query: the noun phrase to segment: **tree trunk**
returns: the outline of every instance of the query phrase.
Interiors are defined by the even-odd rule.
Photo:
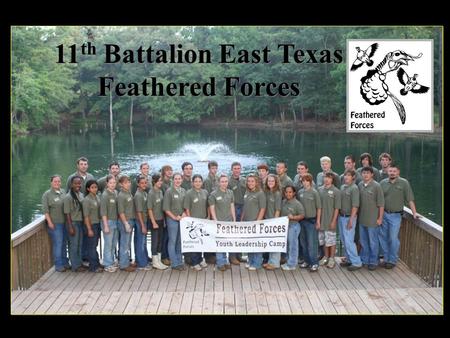
[[[292,111],[295,125],[297,123],[297,119],[296,114],[294,107],[292,107]]]
[[[109,104],[110,112],[110,133],[112,136],[113,132],[113,118],[112,101],[112,94],[110,90],[110,106]]]
[[[129,125],[132,126],[133,124],[133,109],[134,101],[132,96],[131,99],[130,112],[130,116]]]
[[[234,120],[237,121],[237,98],[235,94],[234,97]]]
[[[304,110],[303,105],[300,105],[301,111],[301,119],[303,123],[304,121]]]

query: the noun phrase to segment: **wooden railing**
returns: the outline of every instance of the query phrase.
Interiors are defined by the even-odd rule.
[[[400,232],[400,239],[401,243],[399,257],[412,270],[431,286],[436,287],[442,287],[442,227],[428,219],[424,217],[413,219],[411,210],[405,207]],[[18,290],[27,289],[32,285],[53,266],[51,241],[47,231],[45,218],[42,216],[23,228],[13,233],[11,237],[12,255],[12,290]]]
[[[400,250],[399,257],[407,266],[431,286],[436,287],[442,287],[443,278],[442,273],[442,227],[428,219],[422,216],[418,219],[414,219],[409,208],[404,207],[404,213],[400,230]]]
[[[52,251],[51,241],[47,231],[45,217],[41,216],[30,224],[13,233],[11,237],[11,241],[12,257],[11,256],[12,289],[17,290],[23,290],[30,287],[44,274],[53,266]]]

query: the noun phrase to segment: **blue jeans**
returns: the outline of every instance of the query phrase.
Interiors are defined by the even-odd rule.
[[[83,226],[83,238],[81,252],[82,261],[89,260],[88,255],[89,257],[88,240],[87,230],[85,226]]]
[[[380,226],[379,239],[380,245],[384,253],[384,261],[392,264],[396,264],[398,260],[398,254],[400,246],[400,241],[398,237],[402,217],[400,213],[388,213],[384,212],[383,221],[381,228]]]
[[[237,204],[235,204],[235,211],[236,219],[239,223],[240,220],[243,208],[243,205]],[[242,253],[238,253],[232,252],[234,253],[229,253],[229,260],[231,260],[234,256],[234,258],[241,259],[242,255]]]
[[[263,253],[248,253],[248,263],[250,267],[254,267],[258,269],[261,269],[262,267]]]
[[[104,231],[103,221],[102,223],[102,227],[104,243],[103,258],[103,265],[106,267],[112,266],[114,263],[114,256],[118,240],[119,231],[118,230],[118,220],[108,220],[109,232],[107,235]]]
[[[149,262],[148,258],[147,239],[147,234],[143,235],[141,226],[137,220],[134,225],[134,241],[135,259],[138,267],[145,267],[147,266]],[[147,224],[147,222],[145,222],[145,228],[148,229]]]
[[[181,245],[180,228],[179,221],[176,221],[169,217],[167,217],[167,222],[168,238],[169,236],[168,243],[168,249],[169,255],[171,262],[171,267],[175,267],[179,266],[183,264],[182,257],[181,249]]]
[[[125,226],[120,219],[118,221],[118,229],[120,234],[119,241],[119,267],[122,269],[126,268],[130,265],[131,243],[132,229],[129,233],[125,231]],[[134,218],[127,220],[133,230],[135,223]]]
[[[166,217],[166,226],[161,230],[160,235],[162,236],[161,251],[161,259],[164,259],[169,258],[168,245],[168,241],[169,237],[168,233],[167,222],[168,217]]]
[[[82,222],[76,221],[72,221],[72,228],[74,229],[75,233],[72,237],[67,230],[68,237],[69,257],[72,269],[74,271],[79,268],[82,264],[82,256],[83,234],[83,226]]]
[[[302,242],[303,255],[304,259],[308,265],[312,266],[313,265],[318,265],[318,233],[315,226],[316,222],[316,218],[309,218],[301,221],[300,223],[301,227],[300,238]]]
[[[97,247],[100,236],[100,225],[98,222],[97,224],[93,224],[91,225],[94,235],[93,237],[88,237],[87,234],[87,228],[86,231],[86,236],[87,258],[89,262],[89,271],[94,271],[98,268],[100,264],[99,257],[97,250]]]
[[[361,266],[362,264],[361,259],[358,254],[355,242],[354,240],[356,224],[356,217],[352,221],[352,228],[347,230],[347,224],[350,217],[338,216],[338,223],[340,235],[340,238],[344,245],[345,252],[345,256],[350,263],[355,266]]]
[[[374,265],[378,265],[379,238],[379,226],[373,227],[367,227],[360,223],[360,242],[362,247],[361,252],[361,258],[362,264]]]
[[[48,232],[52,241],[52,248],[53,258],[55,266],[55,270],[60,271],[64,269],[65,267],[69,266],[69,262],[67,256],[67,235],[66,231],[65,224],[61,223],[54,223],[55,229],[53,230],[48,227]]]
[[[202,253],[200,252],[195,252],[191,253],[191,265],[193,266],[197,265],[201,263],[203,259],[202,258]]]
[[[300,225],[298,222],[294,224],[289,224],[288,229],[288,236],[287,241],[288,239],[287,256],[287,265],[290,267],[296,267],[298,263],[298,252],[299,248],[298,241],[299,235],[301,231]]]
[[[226,253],[221,253],[217,252],[216,255],[216,263],[217,267],[221,267],[228,263],[227,257]]]
[[[269,254],[269,258],[268,263],[273,266],[276,267],[280,267],[281,252],[273,252]]]

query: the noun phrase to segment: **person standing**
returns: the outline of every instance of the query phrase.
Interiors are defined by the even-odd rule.
[[[298,193],[303,187],[302,182],[302,178],[307,174],[309,173],[309,169],[308,164],[304,161],[299,161],[297,164],[297,173],[295,177],[294,176],[293,184],[297,191]],[[314,179],[312,182],[312,187],[314,188],[315,186]]]
[[[86,227],[87,251],[87,256],[89,264],[89,271],[99,273],[104,271],[102,266],[100,264],[99,256],[97,250],[98,242],[100,238],[100,233],[101,229],[100,224],[100,198],[97,194],[98,190],[98,183],[94,180],[88,180],[86,183],[86,190],[87,194],[82,202],[84,221]]]
[[[150,167],[148,163],[144,162],[140,164],[140,171],[138,175],[132,180],[132,184],[131,191],[132,195],[134,196],[138,188],[138,182],[139,177],[145,177],[147,180],[148,185],[145,188],[145,192],[148,193],[150,189],[151,179],[150,171]]]
[[[221,174],[219,178],[219,186],[209,195],[208,200],[211,218],[216,221],[236,222],[236,217],[234,203],[234,195],[232,191],[228,187],[228,176],[225,174]],[[226,253],[220,252],[216,252],[216,262],[217,266],[220,271],[224,271],[231,268],[230,264],[228,264]]]
[[[187,191],[185,196],[183,205],[185,212],[187,216],[192,217],[203,219],[209,219],[210,213],[208,207],[208,192],[202,188],[203,180],[201,175],[197,174],[192,177],[192,188]],[[201,271],[203,267],[207,267],[207,265],[202,259],[202,252],[194,252],[190,254],[190,263],[193,269],[197,271]]]
[[[240,220],[244,201],[244,196],[246,188],[245,178],[241,176],[241,164],[238,162],[232,162],[231,169],[232,173],[228,181],[228,188],[233,192],[234,196],[234,204],[235,210],[236,220]],[[231,264],[238,265],[246,260],[242,260],[242,253],[233,253],[229,253],[229,261]]]
[[[203,184],[203,189],[207,190],[209,194],[213,191],[218,187],[219,181],[217,176],[218,164],[216,161],[209,161],[208,164],[208,168],[209,172],[207,177],[204,181]]]
[[[297,196],[305,210],[305,218],[300,221],[301,230],[300,237],[301,246],[303,249],[303,254],[304,262],[300,264],[300,268],[309,268],[309,272],[315,272],[319,269],[318,254],[318,230],[320,229],[322,205],[320,196],[317,190],[313,186],[313,178],[311,174],[307,173],[301,177],[302,182],[301,184],[303,188],[298,192]]]
[[[333,183],[336,176],[330,170],[324,174],[324,183],[318,190],[321,200],[322,207],[321,218],[321,224],[319,232],[319,245],[324,247],[324,257],[319,261],[319,265],[325,265],[329,268],[334,268],[335,264],[334,258],[336,250],[336,230],[338,214],[341,207],[341,196],[340,191]]]
[[[363,168],[367,167],[371,167],[373,172],[373,179],[377,182],[381,181],[380,180],[380,174],[378,169],[374,167],[373,166],[373,162],[372,155],[369,153],[364,153],[360,155],[360,165],[362,166],[357,169],[357,173],[363,174],[362,173]]]
[[[83,216],[82,205],[83,195],[80,190],[82,185],[82,178],[78,176],[72,176],[70,190],[64,197],[64,212],[66,219],[66,224],[68,235],[69,253],[69,257],[73,272],[83,272],[88,269],[82,265],[82,253],[83,231]]]
[[[161,172],[162,180],[163,181],[161,189],[164,194],[166,190],[171,187],[172,183],[173,171],[172,167],[169,165],[165,165],[161,168]]]
[[[192,181],[193,167],[192,163],[188,162],[184,162],[181,167],[182,168],[183,176],[183,181],[181,185],[185,190],[186,192],[192,188]]]
[[[324,156],[320,158],[320,163],[322,170],[322,172],[317,173],[317,180],[316,178],[317,186],[317,187],[321,187],[324,183],[324,178],[326,173],[330,173],[333,175],[332,180],[333,178],[332,184],[337,188],[341,187],[340,186],[340,179],[339,175],[332,170],[332,163],[331,158],[327,156]]]
[[[89,166],[88,163],[88,159],[85,157],[81,157],[77,159],[77,171],[70,175],[69,176],[66,183],[66,191],[70,191],[71,187],[71,181],[74,176],[79,176],[82,180],[81,190],[80,190],[83,195],[87,194],[86,193],[85,185],[88,180],[94,180],[94,176],[91,174],[87,172]]]
[[[359,189],[355,183],[356,173],[355,169],[346,169],[343,175],[344,179],[344,183],[341,187],[341,207],[339,213],[339,231],[341,239],[344,245],[345,255],[345,261],[341,262],[340,265],[348,268],[349,271],[354,271],[362,267],[362,263],[358,254],[355,242],[355,232],[357,221],[357,214],[360,202]]]
[[[182,175],[176,172],[173,176],[173,186],[167,189],[164,195],[163,205],[163,209],[166,215],[166,222],[168,230],[168,250],[172,269],[179,270],[181,271],[186,269],[183,263],[181,248],[180,225],[180,220],[186,216],[183,207],[185,195],[185,190],[181,187],[182,179]]]
[[[170,165],[164,165],[161,169],[162,183],[161,190],[163,194],[172,186],[173,170]],[[167,223],[163,230],[162,235],[161,258],[161,262],[167,265],[171,265],[168,249],[168,243],[169,237]]]
[[[133,228],[135,225],[135,219],[136,215],[133,198],[130,191],[131,185],[130,177],[123,175],[119,178],[119,183],[121,187],[121,190],[118,195],[117,200],[117,207],[119,219],[118,218],[119,242],[119,264],[120,270],[128,272],[134,272],[136,268],[130,265],[131,240]]]
[[[290,185],[293,186],[293,182],[289,176],[287,174],[288,169],[287,165],[285,161],[279,161],[276,166],[276,172],[278,176],[280,183],[280,188],[283,190],[286,186]]]
[[[114,177],[116,181],[116,189],[118,193],[120,190],[118,183],[120,172],[120,166],[118,162],[114,161],[109,164],[109,174],[101,178],[97,181],[98,183],[99,190],[102,194],[107,184],[107,177],[110,175],[114,176]]]
[[[153,268],[163,270],[167,269],[170,264],[170,260],[167,257],[163,263],[162,260],[161,255],[162,249],[163,231],[165,227],[164,218],[164,214],[162,206],[163,201],[162,182],[161,175],[155,173],[152,177],[152,184],[153,188],[149,192],[147,200],[148,217],[148,221],[151,225],[151,242],[152,262]]]
[[[390,154],[385,152],[384,152],[379,155],[379,159],[380,167],[381,167],[379,171],[380,177],[380,181],[386,178],[390,178],[389,177],[388,169],[392,162],[392,158]]]
[[[147,245],[147,235],[148,231],[147,224],[147,214],[148,216],[147,203],[148,196],[146,189],[148,185],[147,178],[140,174],[137,178],[137,190],[134,196],[134,204],[136,215],[134,229],[134,240],[135,258],[138,270],[147,271],[152,269],[152,267],[149,263]]]
[[[388,170],[389,178],[383,179],[380,183],[384,196],[385,206],[382,225],[380,229],[379,236],[380,244],[384,253],[384,261],[382,265],[387,269],[391,269],[397,265],[400,242],[398,237],[400,228],[404,205],[408,205],[412,212],[414,218],[418,218],[414,198],[414,194],[408,181],[400,176],[400,168],[392,162]]]
[[[63,272],[71,268],[70,267],[67,255],[67,234],[65,224],[63,197],[65,193],[63,189],[61,189],[61,176],[57,175],[53,175],[50,179],[51,185],[50,189],[45,192],[42,197],[42,208],[48,227],[48,232],[52,241],[52,247],[53,259],[55,267],[55,271],[59,272]]]
[[[262,163],[257,166],[258,174],[260,181],[259,183],[261,187],[264,187],[266,183],[267,176],[269,175],[269,168],[267,164],[263,163]]]
[[[363,181],[359,183],[358,187],[360,191],[360,207],[359,211],[360,241],[362,248],[360,256],[363,265],[367,265],[369,270],[375,270],[378,264],[379,242],[379,229],[383,221],[384,207],[385,202],[382,188],[379,183],[374,180],[374,172],[372,167],[366,166],[361,171]]]
[[[354,170],[355,171],[355,175],[354,182],[356,186],[362,181],[362,177],[360,173],[356,171],[356,167],[355,158],[351,155],[346,155],[344,161],[344,172],[350,170]],[[340,186],[336,188],[340,188],[343,185],[345,184],[345,180],[344,176],[345,174],[343,173],[340,177]]]
[[[279,180],[277,176],[273,174],[268,174],[264,188],[266,199],[266,203],[265,219],[275,218],[280,217],[281,211],[281,207],[282,197],[281,193]],[[280,267],[281,252],[273,252],[269,254],[268,261],[267,263],[263,263],[263,267],[267,270],[274,270]]]
[[[259,184],[259,178],[253,174],[248,174],[246,181],[246,191],[244,195],[244,200],[243,211],[241,217],[241,221],[256,221],[264,219],[266,204],[266,198],[264,192],[260,189]],[[257,252],[253,252],[248,254],[248,264],[246,265],[250,271],[255,271],[262,268],[262,253]]]
[[[289,185],[284,188],[284,194],[285,198],[282,202],[281,212],[281,216],[287,216],[289,220],[288,230],[288,234],[287,241],[288,239],[287,252],[287,262],[281,266],[281,269],[286,270],[295,270],[297,266],[299,253],[298,254],[299,247],[299,243],[298,239],[301,231],[301,228],[299,222],[304,219],[305,215],[305,211],[303,205],[295,197],[296,195],[296,191],[294,186]]]
[[[102,229],[104,242],[103,257],[103,265],[105,266],[104,270],[107,272],[117,272],[117,267],[114,261],[114,255],[118,240],[118,227],[117,220],[118,216],[117,203],[116,178],[113,174],[106,176],[106,188],[101,195],[100,204],[100,213],[102,220]]]

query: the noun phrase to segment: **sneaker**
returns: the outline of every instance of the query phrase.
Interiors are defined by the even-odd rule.
[[[130,265],[129,266],[124,268],[120,268],[121,271],[130,272],[134,272],[136,271],[136,267],[134,267]]]
[[[317,272],[319,267],[319,265],[315,264],[316,265],[312,265],[309,270],[311,272]]]
[[[240,261],[235,257],[233,257],[229,259],[230,263],[234,265],[240,265]]]
[[[338,264],[342,267],[348,267],[352,265],[349,261],[342,261]]]
[[[102,273],[104,272],[104,268],[100,267],[98,267],[94,270],[89,270],[89,272],[98,273]]]
[[[362,268],[362,266],[359,266],[351,265],[347,267],[347,270],[350,271],[354,271],[358,270]]]
[[[327,267],[330,268],[334,268],[335,266],[335,262],[334,258],[331,257],[328,262]]]
[[[281,265],[281,269],[287,271],[292,271],[296,269],[296,267],[290,267],[286,264],[288,263]]]
[[[384,269],[391,269],[395,267],[395,264],[390,263],[386,263],[384,267],[386,268]]]
[[[85,266],[82,265],[80,266],[76,269],[75,268],[74,272],[85,272],[89,269]]]
[[[206,268],[208,265],[205,261],[204,259],[200,264],[200,265],[202,268]]]
[[[64,268],[55,269],[56,272],[66,272],[68,269],[66,267],[62,267]]]
[[[236,258],[240,261],[238,262],[246,263],[248,260],[248,256],[243,256]]]
[[[149,271],[153,269],[154,268],[150,265],[148,265],[144,267],[138,267],[137,270],[140,271]]]
[[[210,256],[207,256],[206,260],[205,258],[206,263],[211,264],[215,264],[216,262],[216,256],[214,255]]]
[[[265,269],[271,271],[276,269],[278,268],[270,264],[266,264],[266,266],[264,266]]]
[[[324,256],[323,256],[321,260],[320,258],[319,265],[324,266],[322,265],[327,265],[328,263],[328,257]]]
[[[197,271],[201,271],[202,270],[202,266],[200,264],[196,264],[198,265],[191,266],[191,268]]]
[[[368,270],[373,271],[377,269],[377,266],[373,264],[369,264],[368,266]]]
[[[83,260],[82,263],[83,266],[88,267],[89,267],[89,261],[85,260]]]
[[[280,264],[282,264],[282,265],[287,263],[287,258],[283,258],[283,256],[280,260]]]
[[[182,264],[183,265],[179,265],[177,266],[172,268],[173,270],[184,271],[186,270],[186,267]]]
[[[104,271],[112,273],[117,271],[118,268],[113,265],[107,267],[106,268],[105,266]]]
[[[384,261],[383,261],[378,264],[381,268],[382,267],[386,268],[386,264],[388,264]]]
[[[248,268],[249,271],[255,271],[258,269],[256,267],[250,266]]]
[[[246,263],[245,266],[245,268],[249,269],[250,266],[249,263]]]
[[[218,270],[223,272],[224,271],[228,270],[227,269],[225,266],[225,265],[218,267]]]
[[[264,268],[266,268],[267,265],[269,265],[269,263],[263,263],[262,266]]]
[[[169,258],[163,258],[165,259],[161,259],[161,262],[165,265],[170,266],[171,264],[171,262]]]
[[[308,268],[309,266],[309,264],[305,262],[302,263],[298,266],[301,268]]]

